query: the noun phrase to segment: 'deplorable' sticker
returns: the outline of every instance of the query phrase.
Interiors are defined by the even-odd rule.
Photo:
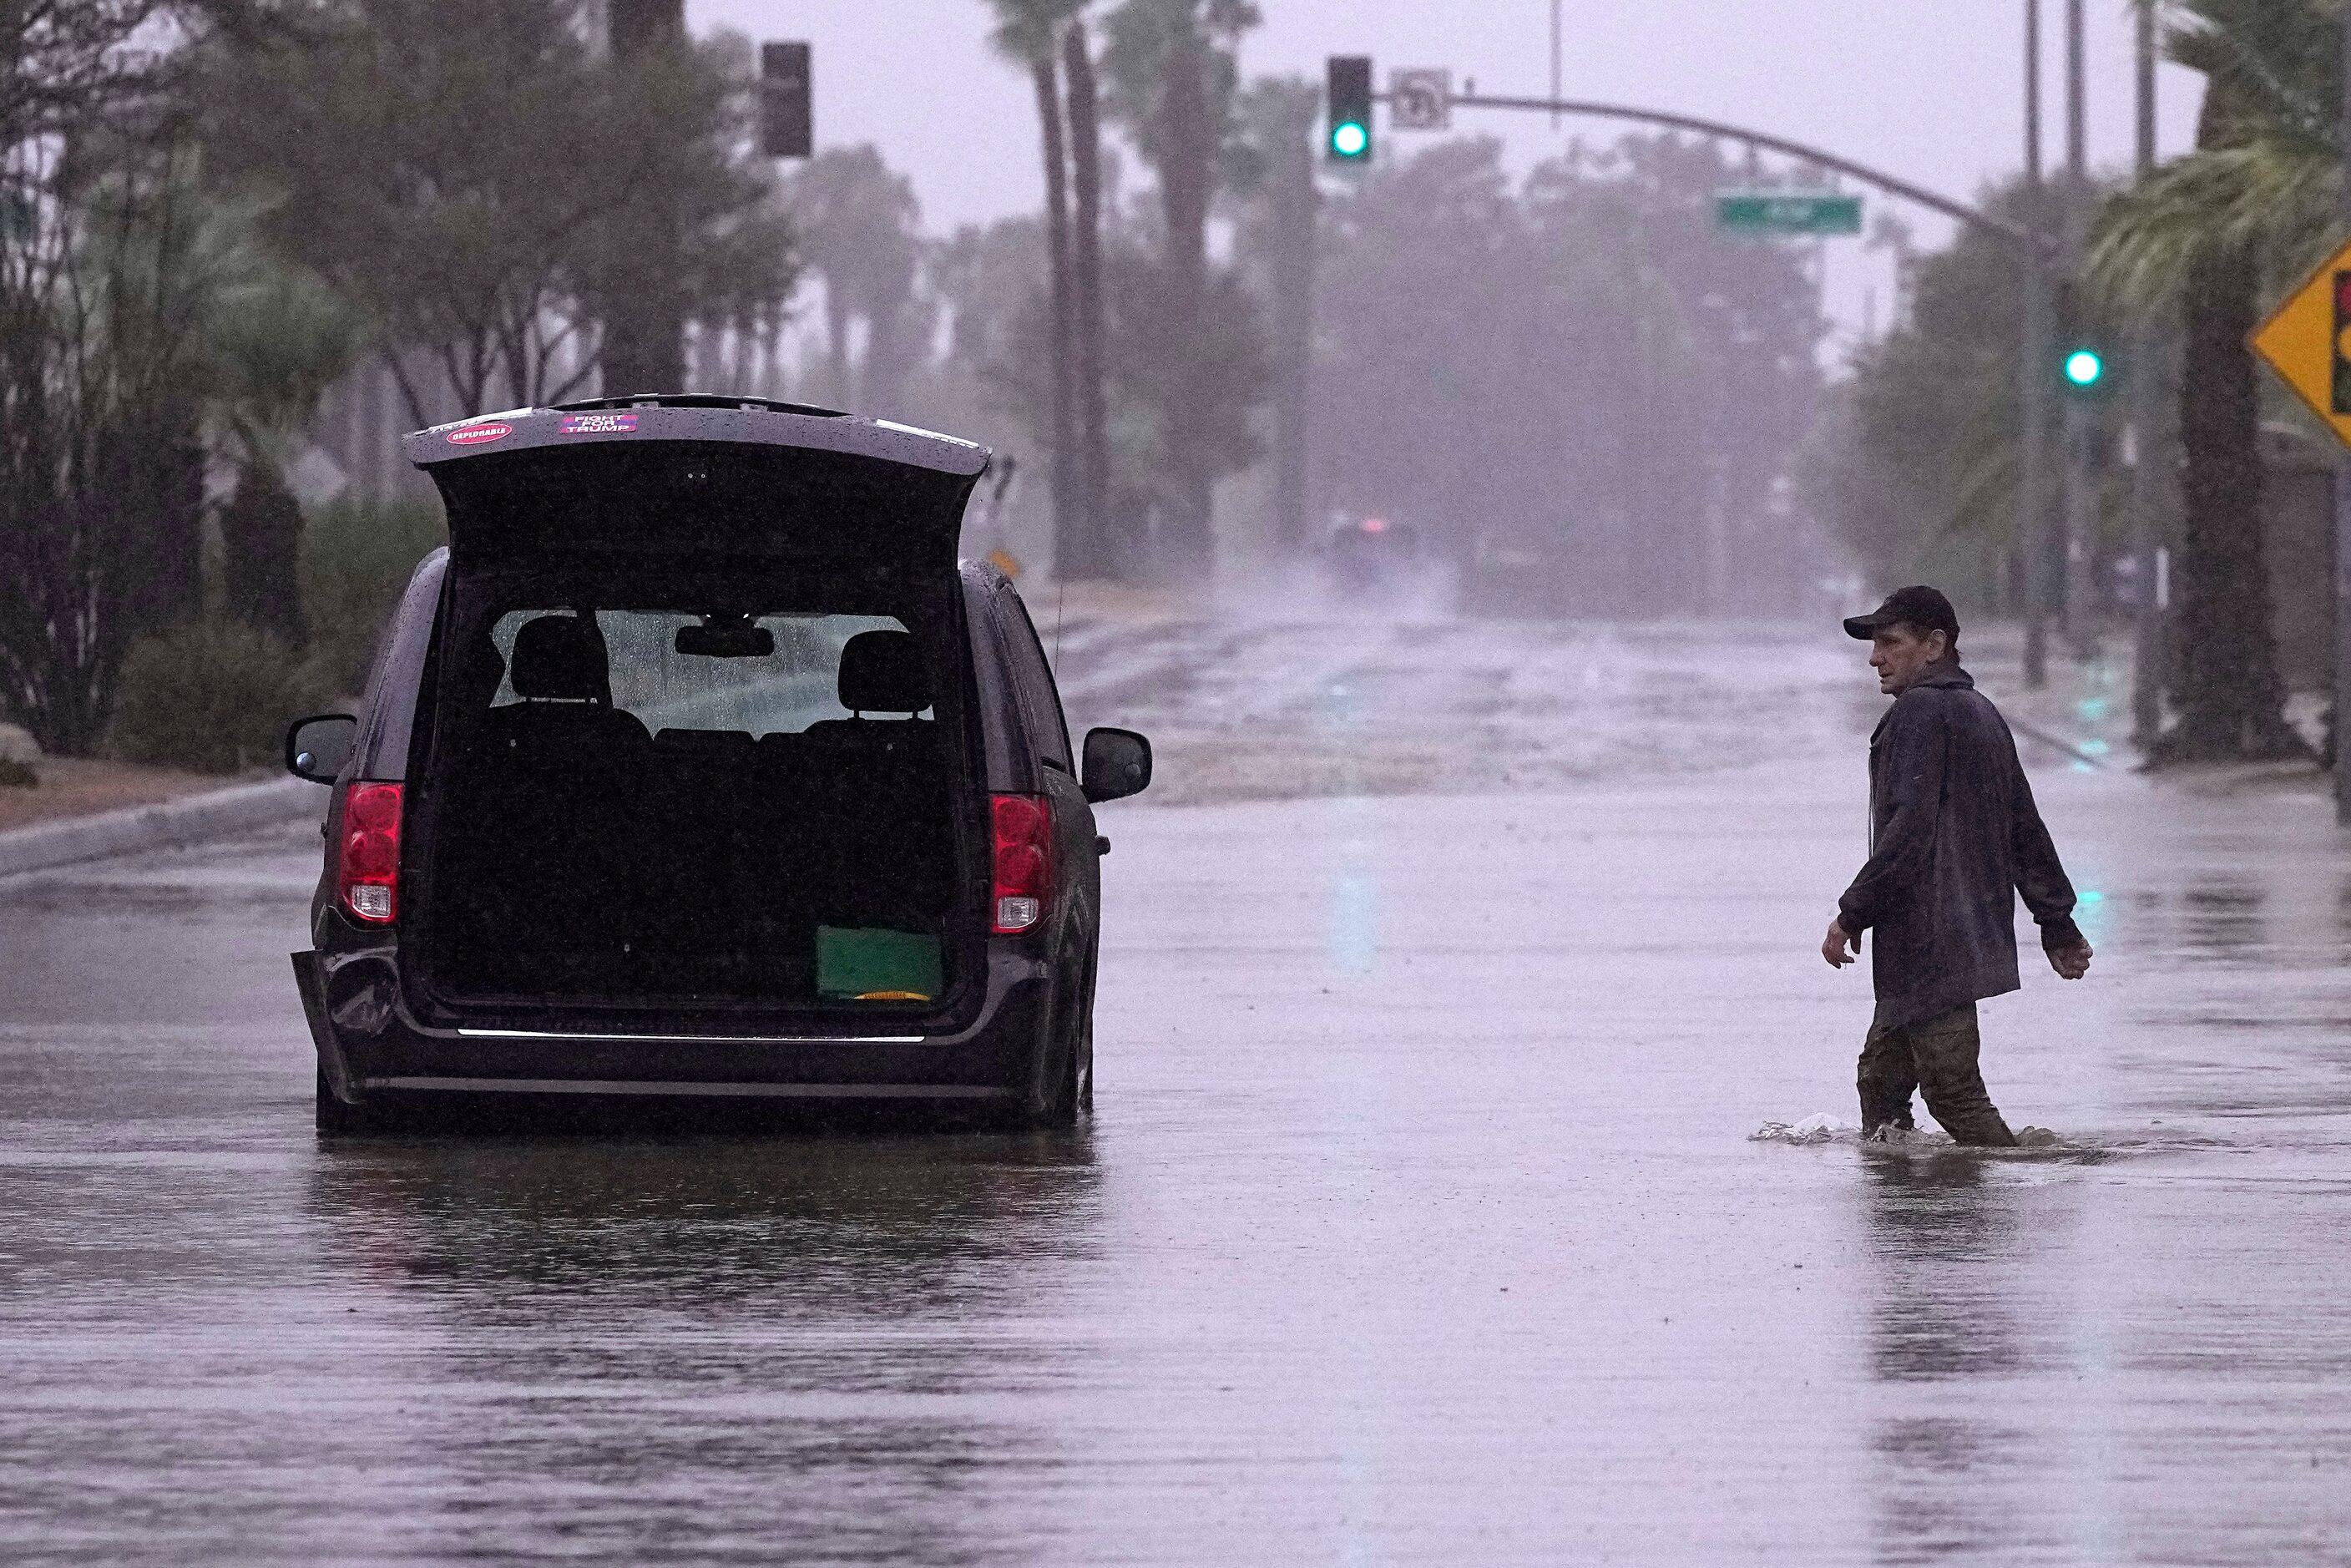
[[[637,429],[638,416],[632,413],[603,413],[566,415],[560,423],[560,433],[569,435],[574,434],[632,433]]]
[[[445,438],[450,444],[468,445],[497,441],[511,434],[514,427],[505,423],[486,423],[465,425],[453,431]]]

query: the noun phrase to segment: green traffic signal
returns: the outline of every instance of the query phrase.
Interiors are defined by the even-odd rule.
[[[2067,353],[2063,362],[2062,372],[2068,384],[2076,390],[2086,391],[2095,388],[2105,376],[2105,367],[2103,358],[2095,350],[2086,347],[2076,347]]]
[[[1331,57],[1326,63],[1327,157],[1335,163],[1363,163],[1370,161],[1373,150],[1373,62],[1369,57]]]

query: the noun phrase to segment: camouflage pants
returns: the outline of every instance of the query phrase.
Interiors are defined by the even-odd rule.
[[[1990,1098],[1979,1069],[1980,1040],[1976,1006],[1971,1003],[1933,1017],[1890,1028],[1881,1020],[1874,1022],[1859,1059],[1857,1082],[1865,1136],[1882,1126],[1912,1127],[1911,1098],[1914,1091],[1922,1092],[1930,1115],[1960,1145],[2012,1146],[2017,1140]]]

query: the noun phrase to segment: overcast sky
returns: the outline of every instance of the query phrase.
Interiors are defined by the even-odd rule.
[[[1563,0],[1565,93],[1715,117],[1807,141],[1962,198],[2022,162],[2022,0]],[[727,26],[758,37],[812,41],[819,145],[872,142],[912,178],[933,231],[1036,208],[1041,194],[1035,115],[1025,77],[988,50],[992,9],[982,0],[687,0],[694,29]],[[1370,53],[1382,82],[1393,66],[1446,66],[1488,92],[1541,94],[1548,87],[1549,0],[1259,0],[1266,24],[1243,41],[1244,70],[1319,78],[1327,54]],[[2094,164],[2124,165],[2132,155],[2131,43],[2125,0],[2089,0],[2088,138]],[[1488,111],[1458,115],[1456,128],[1501,134],[1520,168],[1577,135],[1605,141],[1617,132],[1588,120],[1554,131],[1543,117]],[[1850,239],[1830,245],[1830,308],[1849,328],[1859,323],[1873,288],[1883,312],[1888,269]],[[2176,152],[2191,141],[2199,78],[2166,66],[2159,79],[2161,151]],[[2044,0],[2049,161],[2063,157],[2061,0]],[[1939,244],[1945,226],[1913,209],[1923,239]],[[1390,146],[1411,146],[1422,138],[1393,135]]]

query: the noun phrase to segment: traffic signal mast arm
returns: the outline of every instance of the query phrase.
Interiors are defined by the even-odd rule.
[[[1899,178],[1810,145],[1740,126],[1693,116],[1593,101],[1455,93],[1450,99],[1452,107],[1523,110],[1646,123],[1740,141],[1809,162],[1851,177],[2000,236],[2049,270],[2057,263],[2057,246],[2053,236],[2037,236],[2024,225],[1995,215]],[[1374,95],[1382,102],[1389,95]]]

